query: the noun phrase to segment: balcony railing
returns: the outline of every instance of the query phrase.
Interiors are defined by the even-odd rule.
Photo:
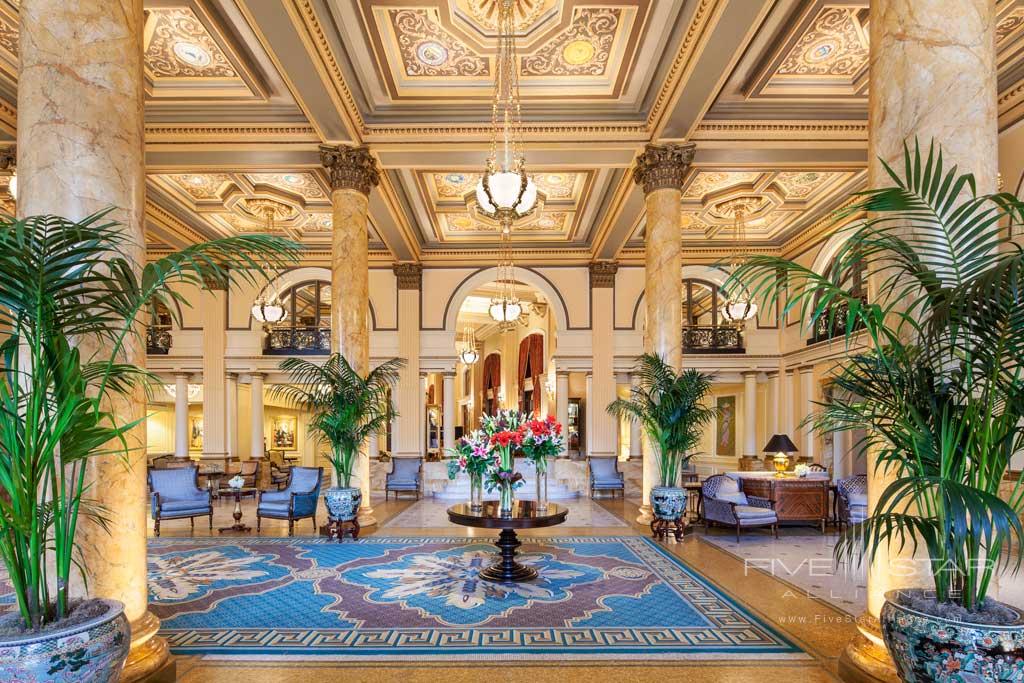
[[[815,321],[813,333],[806,343],[809,345],[845,336],[849,305],[844,302],[836,302],[831,308]],[[855,323],[854,329],[859,329],[862,324],[858,319]]]
[[[267,335],[264,348],[264,353],[270,355],[309,355],[330,354],[331,332],[330,328],[306,327],[285,327],[271,329]]]
[[[156,355],[166,355],[171,347],[173,340],[170,326],[158,325],[149,325],[146,332],[147,354]]]
[[[698,353],[744,353],[744,346],[742,330],[735,326],[683,326],[683,352]]]

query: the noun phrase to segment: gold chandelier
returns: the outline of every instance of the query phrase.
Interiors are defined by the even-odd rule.
[[[733,296],[730,296],[720,310],[723,317],[728,321],[739,326],[756,315],[758,309],[757,304],[748,297],[742,284],[733,282]],[[745,218],[748,207],[745,202],[738,200],[733,207],[733,220],[734,226],[735,248],[731,271],[735,272],[739,266],[740,256],[745,245]]]
[[[516,291],[515,275],[509,236],[505,233],[502,237],[502,254],[497,267],[497,282],[498,290],[492,298],[488,310],[490,318],[498,323],[500,328],[504,331],[512,328],[518,324],[526,324],[526,319],[523,315],[525,311],[525,304],[519,300]]]
[[[514,15],[515,0],[499,0],[498,43],[498,54],[492,102],[492,124],[490,152],[486,164],[486,168],[476,188],[477,210],[483,215],[499,223],[503,236],[508,235],[514,222],[529,215],[537,205],[537,188],[526,172],[522,133],[521,104],[515,40]]]
[[[460,361],[466,365],[471,365],[476,363],[479,359],[479,353],[477,349],[477,343],[474,329],[467,325],[464,332],[464,337],[458,349],[458,356]]]

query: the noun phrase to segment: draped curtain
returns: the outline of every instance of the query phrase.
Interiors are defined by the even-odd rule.
[[[530,355],[530,365],[533,377],[532,409],[535,415],[540,416],[541,406],[541,400],[544,383],[543,379],[546,374],[544,366],[544,337],[540,334],[534,334],[529,337],[530,343],[529,353]]]

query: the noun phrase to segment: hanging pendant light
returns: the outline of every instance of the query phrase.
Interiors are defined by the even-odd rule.
[[[526,172],[522,133],[521,107],[513,14],[515,0],[499,0],[498,51],[492,102],[492,123],[490,152],[484,173],[476,188],[477,209],[480,213],[500,223],[503,235],[510,232],[512,223],[530,214],[537,205],[537,187]]]
[[[479,354],[477,350],[477,345],[475,337],[475,332],[472,327],[467,326],[464,333],[464,339],[460,346],[458,356],[460,361],[466,365],[471,365],[475,363],[479,360]]]
[[[254,303],[251,309],[251,314],[254,319],[261,323],[268,324],[277,324],[284,320],[287,316],[287,312],[284,306],[278,301],[267,301],[264,297],[260,297]]]
[[[756,315],[758,309],[757,304],[750,299],[741,285],[734,285],[743,290],[730,297],[720,309],[721,315],[728,321],[738,325],[742,324]],[[745,214],[743,206],[737,206],[733,213],[736,245],[732,267],[733,273],[738,267],[741,253],[745,240]]]
[[[510,235],[503,233],[501,238],[502,244],[502,256],[499,262],[497,284],[498,290],[492,298],[487,312],[493,320],[501,325],[503,330],[516,323],[523,324],[527,322],[523,315],[526,311],[526,305],[519,300],[516,291],[515,275],[510,242]]]

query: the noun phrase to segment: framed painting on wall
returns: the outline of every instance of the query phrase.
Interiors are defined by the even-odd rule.
[[[715,455],[734,457],[736,453],[736,396],[721,396],[717,398],[716,405],[719,414],[716,423],[716,434]]]
[[[189,451],[202,451],[203,447],[203,442],[204,424],[202,416],[189,416]]]
[[[273,419],[272,426],[272,442],[273,448],[285,450],[296,450],[296,444],[297,418],[294,416],[278,416]]]

